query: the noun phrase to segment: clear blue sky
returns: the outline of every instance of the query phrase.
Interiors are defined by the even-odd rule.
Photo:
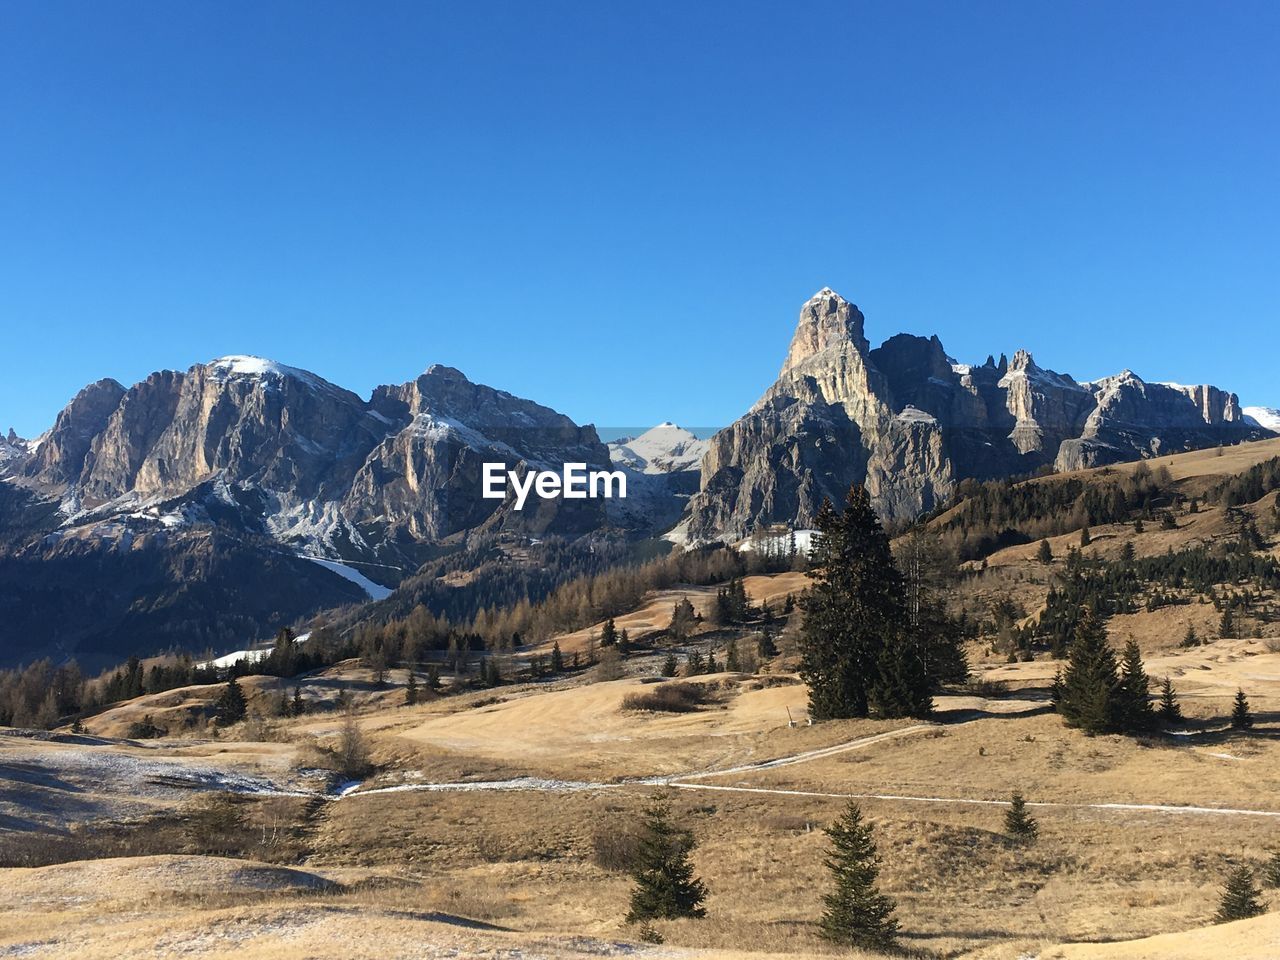
[[[228,353],[255,353],[308,368],[365,395],[375,383],[405,381],[435,361],[600,426],[677,422],[721,426],[743,412],[776,376],[801,302],[827,284],[862,306],[873,342],[898,332],[938,333],[953,356],[969,361],[1027,346],[1044,365],[1088,379],[1131,366],[1146,378],[1218,383],[1248,403],[1280,405],[1280,194],[1280,6],[1273,2],[966,2],[802,3],[552,2],[467,3],[85,2],[6,0],[0,8],[0,423],[36,435],[84,382],[110,375],[124,382]]]

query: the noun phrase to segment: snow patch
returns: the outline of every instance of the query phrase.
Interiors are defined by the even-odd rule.
[[[1280,433],[1280,408],[1276,408],[1257,406],[1248,406],[1243,408],[1244,419],[1247,424]]]
[[[318,564],[360,587],[373,600],[379,600],[384,599],[392,593],[391,589],[376,583],[349,565],[337,561],[301,554],[297,555]]]
[[[208,377],[215,381],[224,381],[239,378],[249,378],[273,381],[288,379],[300,382],[314,388],[336,393],[347,393],[339,387],[308,371],[264,358],[248,355],[228,355],[209,362],[206,366]]]

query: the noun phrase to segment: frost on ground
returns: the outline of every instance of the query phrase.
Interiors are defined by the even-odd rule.
[[[306,796],[315,791],[289,779],[229,769],[203,761],[148,756],[126,751],[111,740],[93,744],[67,744],[0,736],[0,816],[29,827],[48,826],[62,827],[87,820],[141,816],[159,807],[183,802],[197,791],[219,791],[267,796]]]

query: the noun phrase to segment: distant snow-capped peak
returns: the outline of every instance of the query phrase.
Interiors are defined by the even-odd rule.
[[[634,438],[625,438],[608,444],[613,463],[641,473],[658,474],[698,469],[709,445],[709,441],[699,439],[691,432],[671,422],[663,422]]]
[[[1246,423],[1276,432],[1280,432],[1280,409],[1276,408],[1257,406],[1247,406],[1242,410]]]

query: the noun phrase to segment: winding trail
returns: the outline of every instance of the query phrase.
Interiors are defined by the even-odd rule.
[[[893,794],[830,792],[706,783],[700,781],[713,777],[748,774],[825,758],[914,734],[939,728],[936,724],[922,723],[860,738],[831,746],[723,769],[611,782],[576,781],[526,777],[495,781],[408,783],[366,789],[349,785],[342,793],[331,796],[330,800],[346,800],[373,795],[416,791],[439,792],[501,791],[571,792],[612,790],[640,786],[665,786],[677,789],[750,794],[931,804],[1005,807],[1009,800]],[[1280,811],[1151,803],[1027,801],[1028,806],[1047,809],[1086,810],[1126,813],[1143,813],[1280,818]]]

